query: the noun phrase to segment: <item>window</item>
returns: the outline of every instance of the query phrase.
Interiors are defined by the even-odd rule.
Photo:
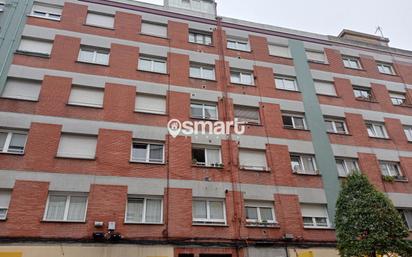
[[[196,103],[191,103],[191,116],[192,118],[201,119],[216,120],[218,119],[217,108],[216,104]]]
[[[219,148],[208,147],[194,146],[192,149],[192,158],[193,164],[202,166],[215,167],[220,167],[222,166],[221,153]]]
[[[189,42],[197,44],[208,45],[212,45],[212,35],[208,33],[202,32],[193,31],[189,31]]]
[[[88,135],[68,134],[62,134],[61,136],[57,154],[58,157],[71,158],[90,159],[94,159],[95,157],[97,141],[97,137]]]
[[[226,224],[225,204],[223,200],[201,199],[194,199],[192,208],[193,216],[193,224]]]
[[[167,68],[166,59],[164,58],[145,56],[140,56],[139,59],[138,66],[138,70],[142,71],[146,71],[160,73],[165,73],[167,72]]]
[[[369,137],[380,138],[388,138],[388,135],[385,128],[384,124],[369,122],[365,124],[366,125]]]
[[[327,132],[331,133],[342,134],[347,134],[348,132],[345,121],[344,120],[328,118],[325,118],[326,128],[327,128]]]
[[[301,204],[301,210],[304,226],[306,228],[326,228],[330,227],[326,206],[322,205],[308,204]]]
[[[0,153],[24,154],[24,151],[27,138],[27,132],[17,131],[0,130]]]
[[[215,13],[215,4],[213,1],[209,0],[177,0],[175,1],[171,1],[170,0],[169,5],[178,7],[179,8],[183,8],[206,13],[213,14]]]
[[[251,225],[266,225],[275,224],[277,223],[275,217],[273,203],[271,202],[258,202],[246,201],[245,204],[246,222]]]
[[[354,172],[359,170],[359,168],[358,163],[356,159],[348,158],[336,158],[336,163],[338,170],[338,175],[341,177],[346,177]]]
[[[305,119],[303,115],[293,114],[284,113],[282,116],[283,124],[285,128],[294,129],[298,129],[305,130],[307,129]]]
[[[320,173],[317,170],[316,164],[315,157],[310,155],[297,155],[293,154],[290,158],[291,158],[291,163],[292,169],[294,173],[303,174],[316,175]]]
[[[5,6],[4,2],[0,2],[0,12],[3,12],[4,10],[4,4]],[[1,217],[1,213],[0,215]]]
[[[373,97],[372,92],[370,88],[358,87],[354,87],[353,90],[355,97],[355,98],[368,101],[372,101],[373,99]]]
[[[404,131],[408,141],[411,142],[412,142],[412,126],[405,126],[404,129]]]
[[[6,84],[2,94],[2,97],[7,98],[20,99],[22,100],[37,101],[39,97],[41,86],[41,82],[33,80],[13,78],[9,77],[10,78],[7,78]]]
[[[4,220],[7,218],[7,214],[9,206],[11,195],[11,191],[7,190],[0,190],[0,220]]]
[[[402,176],[401,168],[399,163],[395,162],[392,162],[380,161],[380,169],[383,176],[389,176],[397,178],[401,178]]]
[[[360,59],[358,57],[344,56],[343,57],[343,62],[345,67],[347,68],[358,69],[362,69],[361,62],[360,64]]]
[[[125,221],[126,223],[161,224],[163,219],[163,204],[161,198],[151,197],[128,197],[126,213]]]
[[[275,84],[276,88],[286,90],[294,91],[298,91],[298,88],[296,78],[291,77],[279,76],[275,76]]]
[[[291,56],[290,50],[289,50],[288,46],[278,45],[269,44],[269,54],[275,56],[283,57],[286,58],[290,58]]]
[[[149,22],[143,21],[141,25],[141,33],[143,34],[160,37],[165,38],[167,38],[167,25]]]
[[[333,82],[321,81],[314,81],[314,85],[315,87],[316,93],[321,95],[336,96],[337,94],[335,88],[335,86]]]
[[[239,149],[239,156],[240,168],[243,169],[259,171],[269,171],[269,170],[266,159],[266,154],[265,150],[245,149]]]
[[[86,21],[86,25],[96,26],[106,28],[113,28],[114,26],[114,16],[102,14],[94,13],[90,13],[90,11],[87,15]]]
[[[20,42],[20,45],[18,49],[19,52],[23,52],[40,54],[49,56],[51,53],[53,45],[53,43],[49,41],[40,40],[38,39],[26,38],[22,38]]]
[[[324,53],[324,52],[313,50],[306,50],[306,55],[308,60],[312,62],[321,63],[326,63],[326,57]]]
[[[59,193],[55,192],[49,194],[46,206],[46,210],[44,216],[44,221],[59,221],[80,222],[84,222],[86,217],[87,199],[87,195],[79,193]]]
[[[238,121],[247,123],[248,124],[260,124],[260,117],[259,108],[254,107],[242,106],[237,105],[235,106],[234,107],[234,115],[238,120]]]
[[[160,143],[148,143],[144,142],[134,141],[132,145],[132,148],[131,161],[137,162],[150,163],[164,163],[164,144]]]
[[[400,212],[400,213],[405,223],[405,224],[410,231],[412,231],[412,209],[403,209],[398,211]]]
[[[250,85],[254,85],[254,79],[253,72],[249,71],[231,70],[230,75],[230,82],[235,84]]]
[[[110,51],[107,49],[95,48],[91,47],[81,46],[79,54],[78,61],[83,62],[97,64],[104,65],[108,65],[109,63],[109,59]]]
[[[135,111],[138,112],[146,113],[159,114],[165,114],[166,112],[166,97],[164,96],[158,95],[142,94],[138,94],[136,95],[135,106]]]
[[[406,98],[405,94],[401,93],[399,93],[389,92],[390,97],[392,102],[392,104],[397,106],[402,105],[406,103]]]
[[[104,89],[100,88],[87,87],[74,85],[71,90],[70,96],[69,97],[68,104],[73,105],[85,106],[94,107],[103,107]]]
[[[192,63],[190,66],[190,77],[203,79],[210,80],[215,80],[215,69],[213,66],[209,65]]]
[[[394,68],[392,64],[379,62],[377,64],[378,70],[380,73],[385,74],[394,75],[396,74]]]
[[[247,40],[235,39],[227,39],[227,48],[230,49],[242,51],[250,51],[250,49],[249,44]]]
[[[34,4],[32,9],[31,16],[48,19],[55,20],[59,21],[61,19],[62,9],[62,8],[55,6],[50,5],[46,5]]]

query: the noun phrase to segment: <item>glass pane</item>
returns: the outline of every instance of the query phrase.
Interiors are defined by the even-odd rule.
[[[240,73],[236,72],[231,72],[231,82],[234,83],[240,83],[241,81],[240,77]]]
[[[309,172],[313,172],[315,171],[314,162],[313,158],[311,157],[302,157],[303,163],[305,170],[305,171]]]
[[[335,131],[334,132],[333,122],[331,121],[325,121],[326,127],[328,132],[330,132],[334,133]]]
[[[257,209],[256,207],[246,207],[246,219],[253,220],[258,220]]]
[[[238,42],[237,44],[237,48],[238,50],[247,51],[248,49],[248,44],[243,42]]]
[[[161,214],[162,204],[161,206],[162,201],[158,199],[148,199],[146,202],[146,222],[151,223],[160,223],[161,221]]]
[[[194,148],[193,150],[192,148],[192,160],[197,162],[194,164],[200,165],[204,165],[206,164],[205,155],[205,150],[203,149],[198,149]]]
[[[236,49],[236,43],[233,41],[227,41],[227,48],[234,49]]]
[[[193,218],[196,219],[207,219],[207,212],[206,201],[193,201]]]
[[[190,76],[193,77],[197,78],[201,77],[200,67],[190,67]]]
[[[155,61],[154,64],[154,71],[157,72],[162,73],[166,73],[166,63],[161,61]]]
[[[275,78],[275,84],[277,88],[281,89],[285,89],[284,80],[280,78]]]
[[[216,106],[209,106],[205,105],[204,107],[205,111],[205,117],[203,118],[210,119],[216,119],[217,117],[217,110]]]
[[[398,165],[394,164],[389,164],[388,167],[390,171],[390,175],[395,176],[400,176],[400,173]]]
[[[84,220],[86,207],[87,198],[83,196],[71,196],[70,198],[70,202],[67,220],[72,221],[80,221]]]
[[[146,161],[147,149],[148,145],[147,144],[133,143],[132,155],[132,159],[136,161]]]
[[[108,53],[98,52],[96,55],[96,63],[103,64],[108,64],[109,62],[109,55]]]
[[[2,151],[4,147],[8,134],[9,133],[1,132],[0,133],[0,151]]]
[[[327,227],[327,218],[323,217],[315,217],[315,221],[317,226],[326,227]]]
[[[12,138],[9,147],[8,152],[17,153],[23,153],[27,135],[25,134],[17,134],[13,133],[12,136]]]
[[[295,125],[295,128],[298,129],[305,129],[304,120],[303,118],[299,117],[293,117]]]
[[[349,172],[353,172],[358,170],[357,163],[357,161],[355,160],[347,160],[346,163],[348,171]]]
[[[206,35],[205,38],[205,44],[207,45],[211,45],[212,43],[212,37],[208,35]]]
[[[149,161],[154,162],[163,162],[163,145],[150,144],[150,157]]]
[[[215,79],[215,72],[213,68],[203,68],[203,78],[213,80]]]
[[[152,69],[152,61],[150,60],[141,58],[140,60],[139,58],[139,69],[142,70],[147,71],[151,71]]]
[[[223,220],[224,219],[223,210],[223,202],[219,201],[210,201],[210,219],[214,220],[215,219],[219,219]]]
[[[79,57],[80,61],[89,62],[93,62],[94,54],[94,52],[89,50],[83,49],[80,50],[80,55]]]
[[[286,127],[294,128],[293,127],[292,117],[290,116],[282,116],[283,124]]]
[[[50,196],[49,198],[48,209],[46,215],[46,220],[57,220],[59,221],[64,220],[64,215],[66,203],[66,196]]]
[[[344,124],[344,122],[336,121],[335,122],[336,129],[338,133],[345,133],[346,131]]]
[[[376,136],[375,131],[372,124],[366,124],[368,133],[369,136],[372,137]]]
[[[144,200],[142,199],[128,199],[127,209],[126,220],[130,222],[142,222],[143,212],[143,208]]]
[[[296,91],[294,90],[296,90],[295,81],[291,80],[284,80],[285,89],[290,90]]]
[[[189,42],[194,43],[195,41],[195,34],[194,33],[190,33],[189,36]]]
[[[292,170],[295,171],[301,171],[302,169],[300,162],[300,158],[296,156],[292,156],[291,158],[291,162]]]
[[[347,173],[345,167],[344,160],[336,160],[336,164],[338,169],[338,172],[339,176],[347,176]]]
[[[272,210],[271,208],[262,208],[261,206],[260,211],[260,213],[262,222],[267,222],[272,221],[274,220]]]
[[[251,74],[246,74],[248,73],[244,74],[242,72],[241,77],[241,83],[247,84],[249,85],[253,84],[253,79]]]
[[[217,149],[207,149],[207,158],[208,162],[207,165],[220,164],[220,151]]]
[[[0,220],[2,220],[6,219],[7,214],[7,210],[9,209],[4,208],[0,208]]]
[[[379,125],[375,125],[374,127],[375,127],[376,136],[379,137],[383,138],[384,137],[385,137],[384,129],[383,126]]]
[[[203,118],[203,110],[202,105],[192,104],[191,107],[191,116],[197,118]]]
[[[303,217],[303,220],[304,226],[314,226],[313,220],[312,217]]]

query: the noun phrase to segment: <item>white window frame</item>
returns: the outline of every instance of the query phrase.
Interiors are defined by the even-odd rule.
[[[398,92],[389,92],[389,93],[391,100],[392,104],[395,106],[400,106],[405,104],[406,102],[406,95],[402,93]]]
[[[230,83],[235,84],[237,84],[249,86],[254,86],[254,75],[253,71],[246,71],[234,69],[231,69],[230,72]],[[239,74],[239,82],[236,82],[232,80],[232,75],[234,74]],[[247,76],[251,78],[250,83],[244,82],[242,78]]]
[[[381,74],[393,75],[397,75],[396,74],[393,64],[382,62],[377,62],[377,66],[378,70]],[[384,69],[389,69],[389,72],[385,72],[387,71]]]
[[[206,103],[192,102],[190,105],[190,109],[194,108],[191,106],[196,106],[201,108],[202,110],[202,117],[199,117],[193,116],[192,111],[190,117],[194,119],[213,120],[218,120],[219,118],[218,112],[218,108],[217,104],[210,103]],[[206,106],[210,107],[214,107],[215,108],[216,116],[215,118],[210,118],[206,117]]]
[[[164,164],[165,162],[165,144],[161,142],[150,142],[137,140],[133,140],[131,147],[131,153],[130,162],[141,163],[160,164]],[[146,153],[145,160],[146,161],[133,159],[133,152],[134,144],[146,144],[147,146]],[[150,161],[150,149],[151,145],[161,145],[163,146],[162,153],[162,162]]]
[[[168,24],[164,24],[150,21],[144,20],[141,23],[141,30],[143,26],[143,24],[147,24],[152,26],[156,26],[160,27],[165,28],[166,32],[166,35],[161,35],[153,33],[142,32],[142,29],[140,33],[143,35],[155,37],[167,39],[168,37]]]
[[[337,134],[348,134],[348,129],[346,123],[344,119],[337,119],[329,118],[325,118],[325,122],[330,122],[332,126],[333,131],[328,131],[326,132]],[[343,123],[344,131],[345,132],[339,132],[337,129],[336,123]]]
[[[354,86],[353,88],[353,92],[356,99],[360,99],[368,101],[372,101],[374,98],[372,91],[372,89],[370,88]],[[356,96],[356,91],[362,92],[360,96]],[[368,96],[363,96],[364,92],[366,92]]]
[[[281,76],[275,75],[274,80],[275,78],[275,87],[278,89],[290,91],[299,91],[298,83],[297,82],[296,78],[292,77],[285,76]],[[285,86],[285,81],[292,81],[294,85],[294,89],[287,89]],[[279,87],[281,86],[277,83],[277,80],[281,80],[282,82],[283,87]]]
[[[260,109],[259,107],[248,106],[240,105],[235,105],[234,108],[234,112],[236,115],[236,108],[240,108],[249,109],[255,111],[256,111],[258,120],[246,120],[235,115],[235,118],[239,119],[237,120],[246,124],[259,125],[261,124],[261,120]]]
[[[11,191],[7,190],[8,191],[4,191],[0,189],[0,193],[3,192],[7,192],[8,197],[9,195],[8,203],[9,205],[7,206],[1,206],[0,204],[0,210],[5,210],[4,217],[1,217],[0,215],[0,220],[6,220],[7,218],[8,211],[9,207],[11,198]]]
[[[141,60],[149,61],[151,64],[151,66],[149,70],[143,69],[138,63],[138,70],[140,71],[157,73],[162,74],[167,74],[168,70],[167,63],[167,59],[165,58],[159,57],[155,57],[143,55],[139,57],[139,62],[140,63]],[[165,65],[165,71],[163,72],[159,71],[155,71],[155,63],[161,63]]]
[[[203,45],[207,45],[209,46],[213,45],[213,38],[212,34],[206,32],[202,32],[191,30],[189,30],[189,36],[188,41],[191,43]],[[202,41],[202,43],[199,43],[197,40],[198,37],[201,37]],[[210,42],[208,45],[206,38],[210,38]],[[195,40],[191,40],[192,37]]]
[[[412,142],[412,126],[404,126],[404,132],[406,136],[408,141],[411,142]]]
[[[411,217],[412,217],[412,209],[400,209],[401,213],[402,211],[401,215],[402,215],[404,220],[405,220],[407,227],[409,231],[412,231],[412,220],[408,220],[407,215],[406,217],[406,212],[407,212],[411,213]]]
[[[306,49],[305,52],[306,50],[306,55],[309,62],[311,62],[325,64],[327,63],[327,57],[324,51],[318,50]],[[321,54],[323,57],[323,61],[313,59],[309,58],[308,53],[319,54]]]
[[[395,178],[399,178],[403,177],[402,169],[400,163],[396,162],[386,161],[379,161],[379,162],[381,173],[384,176],[390,176]],[[390,166],[392,166],[396,168],[398,174],[393,174],[392,170],[391,170]],[[386,167],[385,168],[385,170],[382,170],[382,166]]]
[[[246,222],[250,224],[247,225],[273,225],[278,223],[276,219],[275,210],[274,212],[274,207],[273,203],[271,204],[267,203],[255,203],[251,201],[245,201],[245,207],[244,205],[245,213],[245,218],[246,216],[246,208],[256,208],[257,210],[257,215],[258,219],[247,219],[246,217]],[[269,220],[265,222],[263,221],[261,217],[260,208],[267,208],[271,209],[272,215],[273,220]]]
[[[79,85],[73,85],[71,89],[68,101],[68,105],[79,106],[97,108],[103,108],[104,96],[104,88],[90,87]],[[72,101],[74,100],[70,97],[74,88],[75,91],[76,89],[85,90],[90,90],[90,92],[94,94],[95,93],[101,94],[103,95],[102,100],[102,102],[98,104],[90,103],[92,102],[86,102]]]
[[[114,29],[115,17],[115,16],[107,14],[95,12],[90,12],[90,10],[87,14],[86,18],[85,25],[90,26],[102,28],[109,29]],[[109,26],[105,26],[105,25],[89,23],[87,22],[88,18],[87,16],[90,14],[93,15],[100,16],[113,19],[113,24],[112,24]]]
[[[253,171],[263,171],[267,172],[271,170],[268,164],[267,153],[265,149],[257,149],[243,148],[239,148],[238,155],[239,153],[239,168],[241,169]],[[241,164],[241,153],[242,151],[246,151],[258,153],[259,151],[261,155],[263,152],[263,155],[265,159],[265,165],[263,166],[258,166],[247,164],[248,165]]]
[[[360,63],[360,58],[352,56],[342,56],[343,63],[345,68],[361,70],[362,68],[361,61]],[[351,65],[354,61],[356,63],[355,67]],[[348,64],[350,65],[347,65]]]
[[[350,170],[349,171],[349,167],[348,162],[352,162],[355,163],[355,167],[356,169],[355,171],[359,171],[359,167],[358,160],[354,158],[344,158],[338,157],[334,159],[336,162],[341,161],[342,161],[345,174],[337,174],[341,177],[346,177],[350,174],[354,172],[354,171]]]
[[[303,129],[301,128],[297,128],[296,126],[295,119],[297,119],[298,118],[303,120],[303,124],[304,126],[303,130],[307,130],[308,128],[306,122],[305,116],[304,115],[294,114],[286,113],[282,113],[282,123],[283,121],[283,116],[290,117],[291,117],[292,123],[292,127],[290,127],[286,125],[282,124],[284,125],[284,128],[291,129]]]
[[[60,222],[64,222],[77,223],[75,222],[81,223],[86,221],[88,206],[88,202],[89,198],[87,194],[85,193],[74,193],[54,192],[51,193],[49,192],[46,205],[45,210],[43,217],[43,221]],[[47,214],[49,206],[50,198],[52,196],[65,196],[66,198],[66,203],[65,207],[63,220],[55,220],[47,219]],[[75,197],[85,197],[86,199],[84,217],[84,219],[80,220],[67,220],[68,216],[69,208],[70,204],[70,200],[72,196]]]
[[[292,168],[292,172],[298,174],[317,175],[319,175],[319,169],[318,171],[316,160],[314,155],[300,154],[291,154],[291,165],[292,163],[292,158],[294,157],[298,157],[299,159],[299,164],[301,168],[302,169],[298,170],[293,167]],[[304,164],[303,159],[304,158],[311,158],[311,161],[314,168],[314,170],[307,170]]]
[[[167,100],[165,95],[156,95],[152,94],[138,93],[140,94],[136,94],[135,105],[135,109],[134,107],[135,112],[150,114],[156,114],[165,115],[167,112]],[[142,97],[155,98],[162,98],[163,101],[164,99],[164,110],[158,111],[159,110],[149,109],[145,109],[137,108],[136,100],[138,97]]]
[[[250,52],[250,45],[248,40],[246,39],[242,39],[228,38],[227,41],[227,48],[233,50],[241,51],[246,52]],[[246,46],[245,47],[245,49],[241,49],[243,48],[239,46],[242,45]],[[228,45],[233,44],[234,44],[234,47],[231,47]]]
[[[370,122],[366,122],[367,131],[369,136],[369,137],[374,138],[380,138],[389,139],[388,133],[387,133],[385,125],[380,123]],[[377,135],[378,128],[382,128],[383,136],[381,137]],[[368,126],[371,126],[372,129],[370,134],[368,127]]]
[[[192,214],[192,223],[195,225],[226,225],[227,223],[226,210],[226,206],[225,199],[207,199],[197,198],[193,198],[192,203],[193,206],[195,201],[206,201],[206,209],[207,217],[206,219],[200,218],[195,218]],[[223,204],[222,209],[223,207],[223,220],[219,219],[211,219],[210,216],[210,202],[222,202]]]
[[[291,58],[291,54],[290,49],[288,45],[274,44],[268,44],[269,55],[277,57],[286,58]],[[271,53],[271,46],[279,48],[284,48],[285,51],[286,49],[286,54],[277,54]]]
[[[216,74],[215,67],[211,65],[206,64],[192,63],[190,65],[190,69],[194,68],[198,68],[200,71],[200,76],[195,76],[191,74],[190,75],[191,78],[194,78],[206,80],[212,80],[212,81],[216,80]],[[212,70],[213,74],[213,77],[209,78],[205,76],[204,71],[205,69],[210,70]]]
[[[37,10],[32,9],[30,15],[30,16],[40,18],[52,20],[56,21],[60,21],[61,19],[62,14],[51,12],[40,11],[35,11]],[[62,9],[59,7],[54,7],[54,8],[58,9]],[[40,15],[40,13],[42,13],[45,15]],[[35,13],[37,12],[37,14]]]
[[[328,214],[325,206],[321,205],[322,208],[324,209],[326,216],[312,217],[307,216],[303,216],[303,212],[302,214],[302,221],[304,225],[304,228],[312,228],[327,229],[331,227],[331,224],[329,220],[329,216]],[[326,226],[321,226],[317,225],[316,218],[326,218]],[[304,221],[303,220],[305,218],[312,218],[312,224],[314,225],[305,225]],[[308,205],[310,205],[309,203]]]
[[[223,164],[222,161],[221,149],[217,147],[213,147],[199,146],[194,145],[193,147],[192,145],[192,150],[195,149],[202,150],[204,151],[205,163],[198,162],[197,161],[195,165],[207,167],[218,167]],[[210,151],[212,150],[216,151],[217,149],[219,152],[219,163],[215,164],[209,163],[208,158],[208,151]],[[193,159],[193,156],[192,157]]]
[[[110,61],[110,49],[99,48],[87,46],[81,46],[79,51],[78,60],[80,62],[85,63],[89,63],[93,64],[102,65],[108,66]],[[93,57],[91,61],[81,59],[81,53],[84,52],[91,52],[93,53]],[[103,54],[107,54],[107,62],[98,62],[97,59],[97,55],[98,53]]]
[[[3,148],[0,152],[1,153],[5,153],[19,155],[23,155],[25,151],[28,135],[28,133],[23,131],[11,130],[0,130],[0,132],[5,133],[7,133],[7,135]],[[24,148],[22,153],[17,153],[9,152],[9,149],[13,134],[18,134],[25,135],[26,137]]]
[[[163,224],[163,216],[164,212],[163,208],[164,206],[163,198],[161,197],[152,197],[134,196],[130,196],[130,194],[127,198],[126,204],[126,208],[124,222],[126,224]],[[127,219],[127,218],[129,199],[142,199],[143,201],[142,220],[141,222],[131,221]],[[159,222],[146,222],[146,215],[147,201],[149,200],[160,200],[161,203],[160,220]]]

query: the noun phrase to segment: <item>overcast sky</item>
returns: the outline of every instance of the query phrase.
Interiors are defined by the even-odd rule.
[[[390,39],[390,46],[405,49],[412,50],[412,0],[298,0],[252,0],[248,1],[244,0],[217,0],[218,6],[218,15],[273,25],[288,28],[329,35],[338,35],[343,28],[374,34],[378,26],[382,27],[384,35]],[[138,0],[144,2],[162,4],[163,0]]]

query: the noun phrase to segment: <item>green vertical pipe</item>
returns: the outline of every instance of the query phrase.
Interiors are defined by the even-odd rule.
[[[335,159],[326,129],[324,119],[316,93],[314,82],[307,59],[303,42],[295,40],[288,40],[296,71],[297,79],[303,98],[303,102],[308,126],[311,132],[313,145],[318,167],[321,173],[326,196],[329,218],[333,225],[336,209],[336,203],[340,188],[340,185],[338,177],[338,172]]]

